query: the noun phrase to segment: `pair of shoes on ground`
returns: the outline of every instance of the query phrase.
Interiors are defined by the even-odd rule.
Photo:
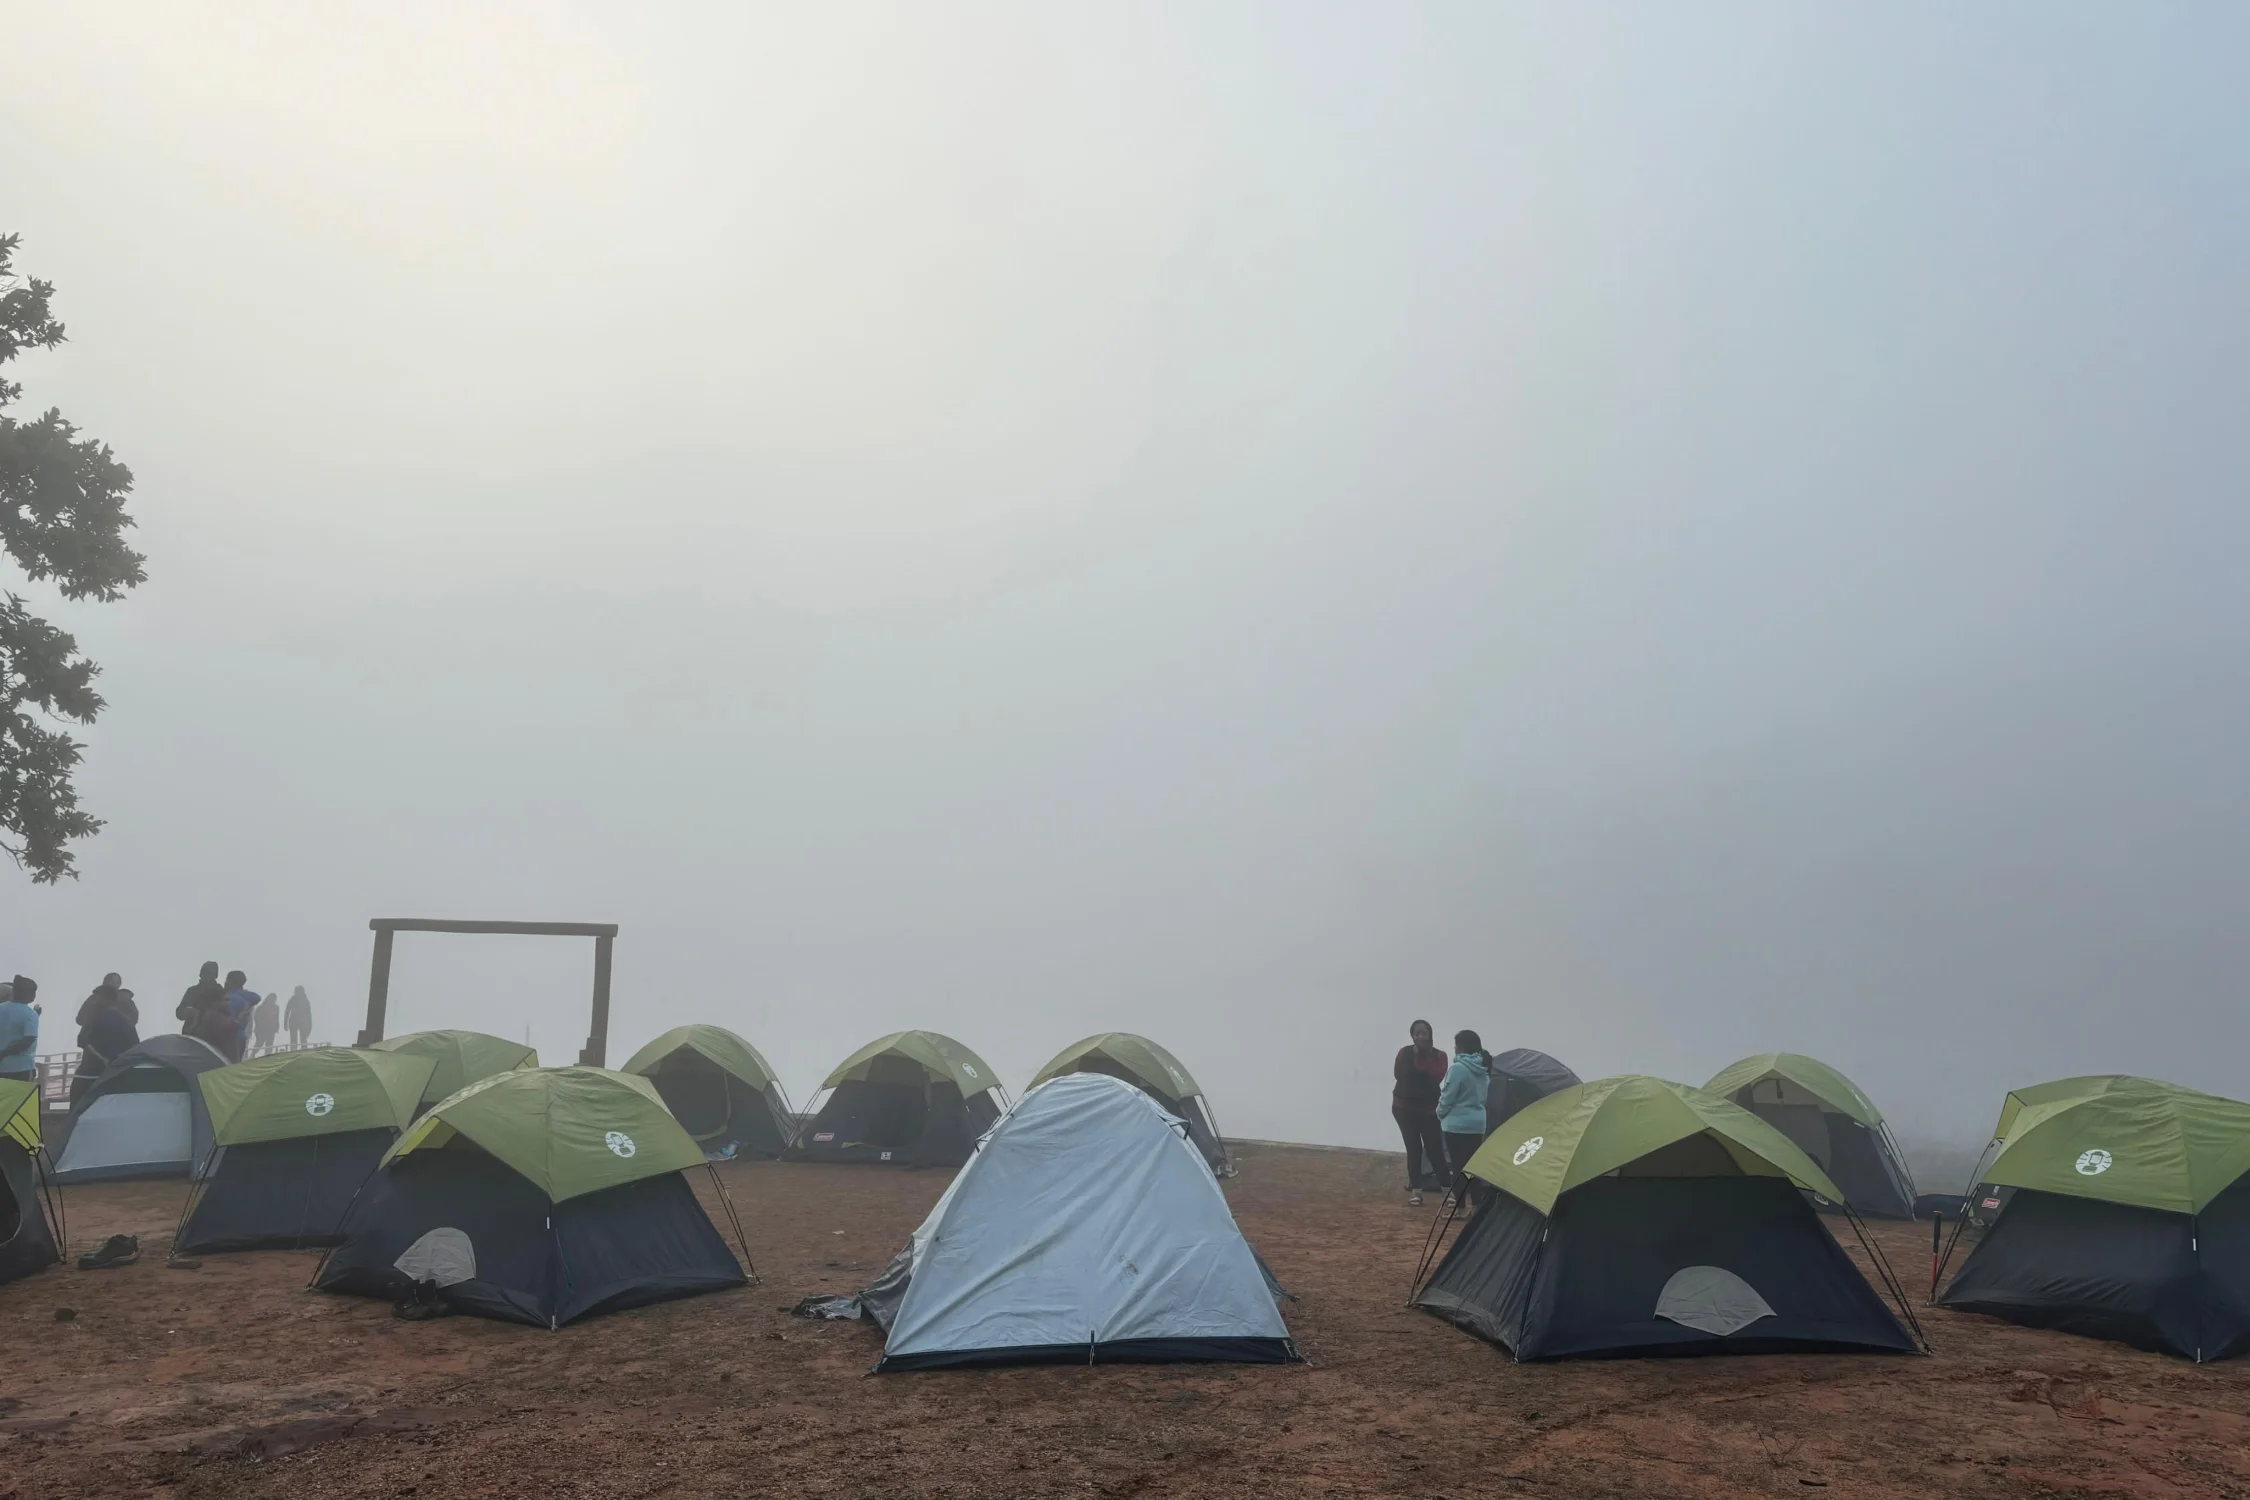
[[[395,1318],[404,1321],[423,1321],[449,1316],[454,1311],[434,1281],[425,1281],[417,1284],[394,1304],[393,1313]]]
[[[99,1249],[79,1256],[77,1263],[79,1270],[99,1270],[129,1264],[137,1260],[139,1252],[136,1235],[111,1235]]]

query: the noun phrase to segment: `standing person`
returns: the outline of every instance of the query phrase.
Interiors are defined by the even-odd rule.
[[[13,980],[6,998],[0,1001],[0,1077],[18,1081],[36,1081],[39,1015],[32,1003],[37,991],[36,982],[18,974]]]
[[[132,1005],[131,992],[116,985],[117,975],[109,975],[80,1008],[78,1043],[81,1056],[71,1083],[71,1101],[73,1109],[104,1071],[140,1041],[137,1032],[137,1008]]]
[[[198,982],[188,988],[175,1012],[176,1016],[182,1023],[182,1034],[194,1035],[201,1012],[215,1005],[223,1008],[226,1000],[225,988],[218,982],[219,967],[215,961],[207,961],[200,967]]]
[[[261,998],[248,987],[244,970],[229,971],[226,980],[226,999],[230,1016],[237,1024],[246,1039],[249,1035],[254,1011]]]
[[[1410,1044],[1395,1055],[1392,1115],[1401,1132],[1407,1155],[1409,1206],[1422,1206],[1424,1188],[1442,1188],[1446,1173],[1444,1144],[1436,1112],[1437,1099],[1448,1064],[1447,1054],[1432,1045],[1433,1031],[1427,1020],[1414,1020],[1410,1026]]]
[[[226,990],[218,981],[218,964],[207,961],[201,968],[198,982],[186,992],[176,1012],[182,1023],[182,1033],[203,1041],[231,1061],[239,1032],[231,1020]]]
[[[256,1052],[261,1055],[273,1052],[280,1019],[279,994],[268,994],[258,1005],[253,1014],[253,1026]]]
[[[1464,1188],[1467,1161],[1483,1142],[1486,1131],[1486,1101],[1490,1083],[1490,1062],[1476,1031],[1464,1029],[1455,1034],[1455,1056],[1441,1084],[1436,1106],[1451,1174],[1448,1192],[1457,1196]]]
[[[122,989],[121,975],[114,972],[107,974],[82,1003],[75,1017],[78,1030],[77,1044],[81,1055],[71,1078],[70,1099],[74,1109],[83,1092],[116,1055],[88,1042],[96,1018],[117,1005]]]
[[[122,991],[122,983],[120,974],[113,972],[105,975],[100,984],[93,988],[77,1013],[76,1021],[81,1028],[85,1027],[99,1011],[115,1005]]]
[[[295,987],[284,1011],[284,1021],[289,1037],[289,1051],[302,1050],[308,1046],[312,1025],[312,1007],[304,987],[300,985]]]

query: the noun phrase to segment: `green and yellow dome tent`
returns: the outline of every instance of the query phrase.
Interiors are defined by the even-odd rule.
[[[1110,1032],[1087,1037],[1064,1049],[1039,1070],[1028,1087],[1035,1088],[1053,1078],[1074,1073],[1096,1073],[1121,1079],[1153,1097],[1165,1110],[1184,1122],[1190,1139],[1219,1176],[1231,1175],[1232,1169],[1203,1090],[1190,1071],[1174,1055],[1154,1041],[1132,1033]]]
[[[1468,1161],[1466,1174],[1491,1187],[1412,1303],[1511,1350],[1516,1359],[1834,1350],[1911,1353],[1916,1346],[1904,1295],[1874,1247],[1862,1237],[1899,1309],[1896,1317],[1821,1223],[1800,1189],[1842,1201],[1833,1180],[1781,1132],[1733,1102],[1685,1085],[1639,1075],[1583,1083],[1540,1099],[1507,1120]]]
[[[1743,1058],[1715,1075],[1704,1087],[1705,1092],[1728,1098],[1772,1125],[1818,1163],[1843,1192],[1845,1202],[1864,1217],[1911,1219],[1916,1192],[1910,1173],[1876,1105],[1853,1081],[1821,1060],[1795,1053],[1766,1053]]]
[[[35,1080],[0,1079],[0,1283],[16,1280],[60,1262],[63,1239],[59,1209],[46,1192],[38,1160],[42,1154],[39,1089]]]
[[[319,1289],[399,1300],[412,1295],[452,1310],[553,1328],[591,1314],[742,1285],[747,1278],[683,1173],[708,1166],[702,1150],[672,1115],[648,1079],[604,1068],[515,1069],[480,1080],[437,1103],[393,1143],[344,1220],[342,1241],[324,1260],[312,1283]],[[713,1193],[732,1218],[731,1203],[712,1174]]]
[[[957,1167],[967,1160],[979,1136],[997,1120],[1007,1103],[996,1076],[980,1056],[954,1039],[930,1030],[890,1033],[857,1050],[828,1074],[811,1102],[816,1106],[786,1154],[790,1160]]]
[[[345,1210],[393,1141],[414,1118],[435,1062],[427,1056],[341,1047],[274,1054],[205,1072],[197,1080],[217,1147],[192,1187],[175,1240],[174,1254],[332,1245]]]
[[[1979,1175],[1984,1183],[2012,1190],[1942,1296],[1939,1305],[2097,1337],[2204,1361],[2237,1355],[2250,1343],[2250,1105],[2158,1081],[2118,1075],[2017,1090],[2003,1107],[2001,1138]]]
[[[794,1132],[793,1108],[772,1069],[755,1047],[731,1031],[713,1025],[688,1025],[669,1030],[642,1047],[624,1064],[623,1072],[648,1078],[673,1114],[713,1161],[743,1155],[772,1158],[780,1156]]]
[[[1962,1224],[1987,1228],[2015,1191],[2014,1187],[1989,1181],[1985,1171],[2001,1148],[2017,1116],[2025,1108],[2063,1100],[2097,1096],[2114,1091],[2173,1087],[2167,1084],[2133,1075],[2110,1074],[2106,1075],[2081,1075],[2020,1087],[2005,1095],[1995,1128],[1971,1175],[1971,1184],[1964,1201]]]
[[[512,1070],[538,1068],[538,1054],[530,1045],[471,1030],[443,1029],[411,1033],[373,1043],[373,1050],[431,1058],[435,1065],[419,1105],[424,1110],[474,1082]]]

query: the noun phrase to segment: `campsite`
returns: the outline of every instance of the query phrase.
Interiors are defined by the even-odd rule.
[[[646,0],[84,0],[0,8],[0,1500],[702,1500],[1445,1500],[1838,1495],[1891,1500],[2250,1500],[2250,86],[2250,4],[1726,5],[1518,0]]]
[[[780,1309],[803,1295],[854,1290],[881,1267],[946,1186],[944,1175],[740,1160],[718,1166],[752,1236],[760,1286],[591,1320],[555,1335],[477,1318],[399,1324],[381,1303],[307,1292],[314,1252],[208,1257],[195,1272],[165,1270],[160,1254],[112,1273],[47,1276],[0,1291],[0,1340],[38,1356],[8,1382],[0,1458],[20,1496],[115,1494],[228,1497],[798,1494],[976,1496],[1890,1495],[1992,1497],[2227,1495],[2250,1429],[2250,1365],[2208,1365],[1940,1310],[1923,1312],[1937,1352],[1928,1358],[1818,1355],[1522,1364],[1403,1303],[1427,1219],[1399,1209],[1396,1155],[1236,1142],[1241,1174],[1225,1186],[1246,1234],[1297,1298],[1286,1310],[1305,1365],[1040,1366],[869,1377],[881,1340],[866,1326],[794,1319]],[[160,1236],[179,1211],[176,1185],[106,1183],[73,1195],[73,1239],[123,1230]],[[1895,1263],[1927,1264],[1927,1227],[1876,1228]]]

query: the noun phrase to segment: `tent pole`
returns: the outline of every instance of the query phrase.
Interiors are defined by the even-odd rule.
[[[195,1206],[203,1195],[206,1182],[214,1175],[226,1149],[215,1144],[202,1174],[191,1176],[189,1189],[179,1218],[176,1224],[173,1244],[167,1255],[167,1264],[177,1259],[179,1252],[179,1242]]]
[[[748,1247],[744,1231],[730,1193],[712,1163],[706,1160],[705,1166],[719,1194],[734,1230],[752,1286],[761,1283]]]
[[[1846,1216],[1862,1246],[1877,1269],[1886,1289],[1901,1313],[1924,1354],[1934,1353],[1926,1334],[1911,1309],[1910,1301],[1900,1281],[1879,1248],[1872,1241],[1860,1217],[1847,1201],[1841,1205]]]
[[[61,1185],[52,1181],[54,1161],[41,1140],[32,1159],[32,1166],[39,1180],[40,1193],[53,1231],[57,1238],[58,1264],[67,1264],[69,1259],[67,1226]]]
[[[1952,1232],[1946,1241],[1943,1254],[1934,1270],[1929,1305],[1934,1305],[1935,1295],[1945,1267],[1949,1265],[1951,1258],[1968,1223],[1969,1210],[1965,1199],[1962,1211],[1955,1221]]]
[[[1435,1260],[1438,1248],[1442,1246],[1446,1235],[1460,1211],[1466,1196],[1464,1192],[1452,1194],[1444,1216],[1433,1216],[1431,1229],[1426,1232],[1425,1243],[1406,1302],[1411,1306]]]

